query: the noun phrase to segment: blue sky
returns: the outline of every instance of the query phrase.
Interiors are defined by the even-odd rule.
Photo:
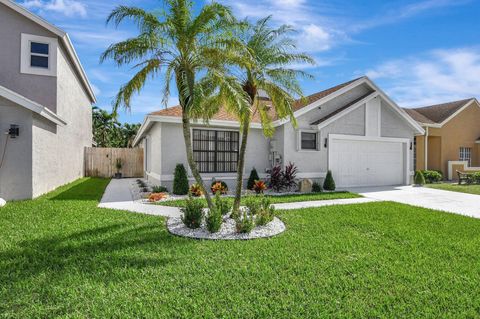
[[[297,28],[298,49],[315,57],[317,64],[313,67],[300,66],[315,76],[315,80],[303,81],[304,94],[310,94],[362,75],[368,75],[401,106],[421,106],[469,97],[480,97],[480,0],[424,0],[418,1],[396,0],[389,1],[375,0],[241,0],[218,0],[232,8],[239,18],[246,17],[255,20],[271,14],[275,24],[289,24]],[[128,66],[118,69],[111,63],[99,64],[99,56],[108,45],[135,35],[136,31],[132,25],[117,29],[105,25],[105,18],[114,7],[120,4],[138,6],[147,9],[161,9],[164,3],[159,0],[24,0],[18,2],[69,33],[83,65],[95,90],[100,107],[111,110],[111,102],[121,84],[125,83],[134,73]],[[150,81],[141,94],[134,99],[131,112],[121,111],[120,120],[124,122],[141,122],[147,113],[163,108],[161,92],[162,82],[158,79]],[[168,105],[178,104],[174,91]],[[197,10],[205,2],[197,0],[195,6]]]

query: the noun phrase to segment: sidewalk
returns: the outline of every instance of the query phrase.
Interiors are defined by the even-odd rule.
[[[168,217],[180,217],[181,213],[179,208],[150,204],[146,204],[138,201],[134,201],[130,190],[130,186],[132,179],[112,179],[107,187],[99,205],[98,206],[102,208],[108,208],[112,209],[123,210],[140,213]],[[342,205],[366,203],[378,201],[377,199],[367,198],[352,198],[350,199],[345,199],[327,200],[274,204],[273,206],[279,210],[288,210],[336,205]]]

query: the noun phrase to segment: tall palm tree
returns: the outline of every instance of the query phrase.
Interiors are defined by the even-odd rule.
[[[237,212],[240,204],[247,143],[251,119],[258,113],[265,135],[270,137],[273,133],[271,113],[275,113],[279,119],[290,117],[295,126],[296,121],[293,115],[294,109],[295,97],[304,97],[298,78],[313,78],[303,71],[294,69],[290,65],[301,63],[314,64],[314,59],[308,55],[301,53],[295,53],[296,49],[295,42],[287,35],[295,31],[289,26],[285,25],[275,28],[269,26],[271,16],[258,20],[254,25],[248,24],[246,28],[241,28],[240,38],[245,49],[244,55],[232,57],[241,70],[237,74],[237,78],[241,83],[245,93],[248,97],[250,104],[247,112],[243,109],[237,114],[241,122],[241,131],[242,135],[237,172],[236,192],[233,211]],[[268,107],[259,96],[259,91],[264,91],[273,104]],[[269,112],[270,107],[273,108],[273,112]]]
[[[121,106],[129,108],[132,95],[141,91],[148,79],[162,75],[164,84],[163,91],[163,101],[165,105],[170,94],[170,85],[173,80],[178,91],[180,105],[182,109],[182,122],[187,158],[192,174],[197,182],[203,189],[209,208],[214,207],[211,198],[207,192],[193,156],[190,128],[191,119],[201,117],[206,120],[215,113],[201,102],[212,92],[207,85],[199,85],[199,74],[209,73],[212,78],[220,78],[224,84],[222,90],[232,90],[232,96],[228,99],[233,103],[241,88],[236,86],[236,82],[223,79],[222,74],[225,70],[222,60],[224,55],[237,45],[235,39],[231,37],[229,26],[236,21],[228,8],[215,2],[204,5],[197,16],[192,15],[192,2],[187,0],[165,0],[165,12],[158,14],[134,7],[120,6],[113,10],[107,19],[107,23],[113,22],[117,26],[127,18],[134,22],[141,33],[136,37],[112,45],[101,55],[101,61],[111,58],[118,66],[133,63],[138,70],[131,80],[120,88],[114,103],[114,110]]]
[[[124,147],[132,148],[133,146],[133,142],[138,131],[141,125],[142,124],[133,124],[125,123],[122,127],[123,139],[124,143]]]

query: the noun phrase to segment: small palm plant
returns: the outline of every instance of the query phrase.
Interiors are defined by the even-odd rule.
[[[113,10],[107,19],[107,23],[114,23],[116,27],[126,19],[132,20],[138,28],[140,35],[112,45],[102,54],[101,61],[112,59],[119,66],[133,64],[137,70],[129,82],[121,87],[114,101],[114,111],[123,106],[130,109],[132,96],[142,90],[148,79],[163,76],[163,102],[166,106],[171,90],[171,83],[176,83],[182,114],[183,132],[188,162],[193,176],[202,189],[209,207],[213,208],[211,197],[205,190],[204,184],[193,155],[190,126],[192,119],[201,118],[207,120],[216,113],[218,105],[201,102],[214,93],[211,81],[220,84],[221,96],[232,105],[246,104],[241,86],[230,77],[226,75],[228,56],[240,46],[231,33],[231,28],[236,22],[229,8],[215,2],[211,2],[203,6],[197,16],[193,15],[192,2],[187,0],[164,0],[165,11],[160,13],[149,12],[137,7],[119,6]],[[200,81],[204,75],[208,75],[208,80]]]
[[[123,166],[123,162],[121,158],[117,158],[115,162],[116,173],[115,174],[115,178],[121,178],[122,176],[121,170]]]

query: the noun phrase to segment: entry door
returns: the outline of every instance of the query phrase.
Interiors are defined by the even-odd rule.
[[[367,140],[332,139],[329,149],[330,154],[329,159],[329,166],[338,187],[402,185],[405,183],[405,171],[406,167],[404,151],[404,144],[400,142],[390,142]]]

